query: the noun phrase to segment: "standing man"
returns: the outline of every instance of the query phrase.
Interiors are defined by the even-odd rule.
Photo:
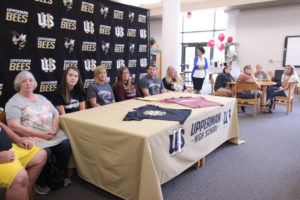
[[[162,80],[156,76],[157,67],[155,65],[151,64],[147,66],[147,75],[141,79],[140,78],[139,84],[139,88],[144,96],[156,95],[157,94],[163,93],[167,91],[164,87]]]

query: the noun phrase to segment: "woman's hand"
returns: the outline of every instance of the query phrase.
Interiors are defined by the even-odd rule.
[[[42,138],[46,140],[51,140],[54,134],[53,135],[53,131],[52,133],[49,129],[48,131],[46,131],[41,135],[41,139]]]
[[[204,70],[204,65],[199,65],[199,69],[198,67],[199,70]]]
[[[0,154],[0,164],[6,163],[13,162],[15,158],[15,155],[13,151],[1,151]]]
[[[33,145],[32,143],[28,141],[21,138],[20,138],[16,141],[14,142],[20,147],[26,149],[31,149]]]

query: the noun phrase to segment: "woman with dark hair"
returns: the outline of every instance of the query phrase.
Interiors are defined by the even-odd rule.
[[[292,86],[291,91],[294,92],[295,87],[299,80],[298,76],[293,65],[288,65],[285,67],[285,71],[282,76],[281,83],[281,87],[271,87],[267,100],[265,105],[270,108],[266,109],[268,110],[264,110],[265,113],[272,113],[272,110],[271,110],[273,103],[273,97],[276,96],[282,96],[287,97],[288,95],[288,91],[290,86],[291,88]]]
[[[62,114],[69,113],[85,109],[85,92],[79,70],[75,67],[69,67],[64,73],[60,87],[58,88],[53,96],[52,102],[58,111],[60,115]]]
[[[217,92],[226,92],[227,94],[227,96],[231,96],[232,92],[233,91],[229,88],[227,83],[233,81],[234,81],[234,79],[231,74],[231,68],[230,66],[226,66],[223,68],[223,72],[218,75],[215,82],[214,89]]]
[[[203,56],[205,53],[205,51],[203,47],[199,47],[197,51],[197,55],[194,60],[194,67],[192,71],[192,78],[194,89],[196,94],[200,94],[206,74],[206,69],[208,68],[208,64],[207,59]]]
[[[131,80],[130,74],[128,68],[124,66],[123,66],[119,68],[117,74],[117,81],[114,86],[113,90],[115,95],[116,101],[122,101],[135,98],[137,97],[141,97],[141,95],[137,87]]]

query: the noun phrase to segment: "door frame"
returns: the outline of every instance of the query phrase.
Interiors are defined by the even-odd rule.
[[[185,47],[195,47],[195,56],[197,55],[196,52],[197,54],[197,49],[200,47],[208,47],[208,43],[206,42],[202,42],[200,43],[181,43],[182,47],[182,53],[181,62],[182,64],[186,64],[185,61]],[[213,53],[214,55],[213,51],[210,51],[210,58],[213,58]]]

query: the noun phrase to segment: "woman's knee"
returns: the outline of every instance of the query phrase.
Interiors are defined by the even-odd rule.
[[[20,170],[20,171],[15,178],[12,184],[12,188],[13,186],[20,187],[28,187],[29,183],[29,179],[27,171],[24,168]]]

